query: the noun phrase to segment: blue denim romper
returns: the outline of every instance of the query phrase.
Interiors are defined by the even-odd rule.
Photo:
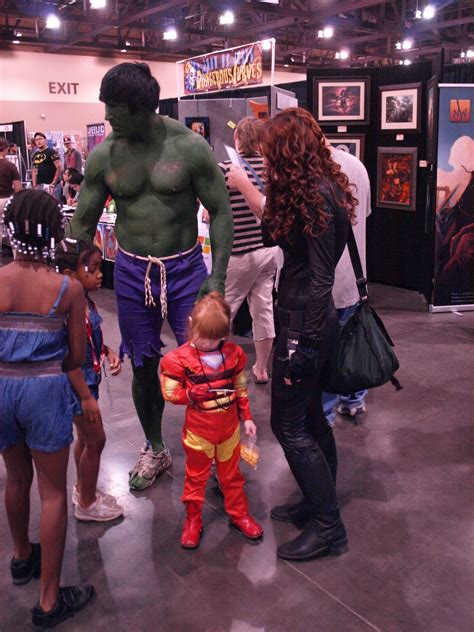
[[[70,389],[68,377],[62,370],[62,363],[68,352],[68,339],[64,316],[55,314],[68,286],[68,277],[64,276],[58,296],[51,309],[47,315],[22,312],[8,312],[0,313],[0,451],[24,441],[29,448],[45,452],[55,452],[69,445],[73,441],[72,424],[72,413],[69,399]]]

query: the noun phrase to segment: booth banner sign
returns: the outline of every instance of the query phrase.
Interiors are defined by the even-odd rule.
[[[433,306],[459,306],[474,305],[474,84],[440,84],[439,89],[438,126],[438,147],[435,228],[435,260]]]
[[[93,124],[87,125],[87,148],[89,152],[97,145],[103,142],[105,138],[105,123],[100,123],[98,124]]]
[[[183,69],[184,95],[191,95],[236,88],[245,86],[261,84],[263,80],[262,42],[256,42],[251,44],[241,46],[192,58],[181,62]]]

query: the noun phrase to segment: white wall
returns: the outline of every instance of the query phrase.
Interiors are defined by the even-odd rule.
[[[98,99],[99,86],[102,78],[109,68],[123,61],[139,61],[125,55],[113,58],[15,51],[0,51],[0,123],[25,120],[27,132],[61,130],[80,130],[85,136],[87,124],[104,121],[104,106]],[[161,98],[177,97],[177,85],[175,63],[148,62],[161,87]],[[283,72],[275,72],[275,83],[280,83],[305,80],[306,75]],[[264,85],[268,85],[270,81],[269,73],[265,73]]]

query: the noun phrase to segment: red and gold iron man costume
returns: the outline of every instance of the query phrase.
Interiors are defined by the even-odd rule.
[[[204,502],[206,484],[210,475],[212,460],[216,461],[217,473],[223,494],[226,512],[233,518],[237,519],[248,515],[248,504],[244,489],[244,479],[239,469],[240,449],[240,426],[238,422],[252,419],[249,405],[245,374],[246,356],[242,349],[230,341],[222,343],[219,350],[209,352],[199,351],[189,342],[165,355],[160,364],[160,379],[163,396],[166,401],[187,406],[182,437],[186,458],[185,480],[182,501],[195,503],[201,508]],[[216,393],[215,399],[193,404],[188,397],[188,389],[200,384],[208,384],[210,389],[233,389],[228,393]]]

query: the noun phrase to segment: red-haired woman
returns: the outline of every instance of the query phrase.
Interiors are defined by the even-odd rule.
[[[332,297],[335,267],[344,249],[356,199],[352,196],[346,177],[332,158],[319,125],[307,111],[299,108],[290,108],[278,114],[266,124],[261,151],[267,160],[266,181],[266,204],[263,218],[265,231],[283,249],[285,258],[279,285],[277,315],[281,327],[275,351],[273,365],[271,427],[284,451],[286,459],[303,495],[301,502],[274,507],[271,513],[273,519],[290,522],[305,521],[307,526],[296,539],[279,546],[277,553],[282,559],[305,560],[324,552],[336,552],[347,543],[346,532],[340,516],[335,489],[337,458],[334,437],[323,413],[321,377],[337,336],[337,316]]]

